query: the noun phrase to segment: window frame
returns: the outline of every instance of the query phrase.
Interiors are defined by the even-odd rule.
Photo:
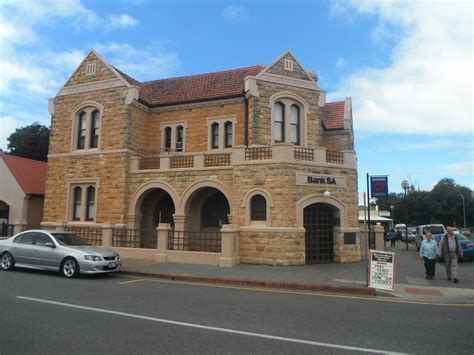
[[[208,151],[224,151],[228,149],[232,149],[235,145],[235,128],[236,120],[235,115],[231,117],[227,116],[223,117],[208,118],[207,124],[208,128]]]
[[[98,179],[88,180],[76,179],[68,182],[69,187],[68,200],[68,221],[75,223],[95,223],[97,218],[98,202]]]
[[[271,141],[273,144],[284,143],[292,144],[296,146],[305,147],[307,146],[308,124],[307,115],[309,106],[307,104],[300,96],[287,92],[281,92],[276,94],[275,94],[270,98],[271,112]],[[278,136],[275,132],[279,127],[277,119],[278,112],[277,105],[283,105],[284,117],[284,136],[283,140],[277,140]],[[292,111],[295,107],[298,111],[298,123],[294,124],[293,122]],[[297,137],[296,142],[293,142],[294,130],[296,126],[296,133]]]
[[[165,152],[173,152],[171,151],[180,152],[185,152],[186,140],[186,135],[187,125],[186,121],[181,121],[179,122],[167,122],[161,124],[161,150]],[[179,138],[179,130],[181,130],[181,135]]]
[[[92,150],[96,150],[100,149],[103,118],[103,107],[99,103],[89,101],[81,104],[74,110],[71,116],[72,123],[71,138],[71,151],[80,152],[86,152]]]
[[[256,193],[251,197],[249,202],[250,204],[250,221],[252,222],[259,221],[266,221],[267,219],[267,205],[266,207],[267,202],[265,198],[262,194],[258,193]]]

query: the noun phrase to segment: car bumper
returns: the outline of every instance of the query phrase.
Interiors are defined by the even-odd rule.
[[[115,272],[120,270],[122,265],[122,260],[116,260],[114,261],[102,261],[98,262],[86,261],[79,262],[80,274],[93,274],[106,273]]]

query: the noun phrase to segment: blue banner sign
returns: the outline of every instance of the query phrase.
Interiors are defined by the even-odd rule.
[[[370,177],[371,187],[371,197],[374,198],[388,197],[388,177],[386,176],[372,176]]]

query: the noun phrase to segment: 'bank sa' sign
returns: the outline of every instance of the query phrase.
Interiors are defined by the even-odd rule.
[[[336,187],[346,187],[346,179],[345,177],[330,175],[316,175],[302,174],[296,173],[296,184],[299,185],[313,186]]]
[[[371,187],[371,197],[388,197],[388,177],[386,176],[372,176],[370,177]]]

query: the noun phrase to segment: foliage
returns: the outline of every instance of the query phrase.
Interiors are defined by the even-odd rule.
[[[37,121],[31,125],[17,129],[7,139],[9,143],[8,144],[9,154],[36,160],[47,161],[47,157],[48,151],[50,130],[47,126],[40,125]]]
[[[464,227],[463,202],[461,195],[464,197],[466,221],[466,227],[474,226],[474,201],[471,189],[467,187],[456,184],[453,179],[445,178],[437,183],[431,191],[417,191],[413,189],[408,192],[406,199],[404,193],[397,194],[391,193],[386,199],[379,199],[375,202],[378,206],[379,210],[391,211],[391,217],[395,223],[406,223],[406,218],[405,214],[407,211],[409,224],[414,226],[423,224],[440,223],[451,226]],[[393,209],[389,208],[393,205]]]

